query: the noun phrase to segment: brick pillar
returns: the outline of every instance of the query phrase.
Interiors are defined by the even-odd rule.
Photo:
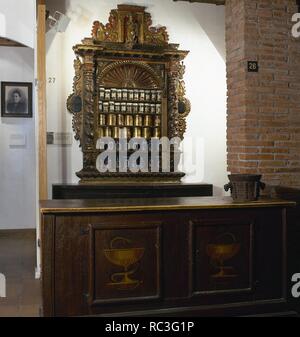
[[[227,127],[228,163],[228,171],[232,173],[258,173],[263,174],[263,181],[273,185],[300,186],[300,40],[292,37],[292,15],[298,11],[296,0],[226,0],[227,79],[228,83],[228,123]],[[259,61],[259,73],[247,73],[247,61]]]

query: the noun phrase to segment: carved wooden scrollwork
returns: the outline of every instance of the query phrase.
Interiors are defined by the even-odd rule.
[[[148,44],[160,45],[164,45],[168,44],[169,38],[166,27],[162,27],[156,28],[158,27],[152,27],[152,21],[151,16],[149,13],[145,13],[145,43]]]
[[[139,43],[141,44],[158,45],[168,45],[169,36],[165,27],[152,27],[152,22],[151,15],[145,11],[145,8],[140,6],[119,5],[117,10],[112,10],[110,14],[109,21],[106,25],[95,20],[92,30],[92,36],[94,41],[101,42]]]
[[[92,35],[94,39],[94,40],[98,41],[111,42],[119,42],[118,37],[118,18],[117,11],[113,10],[110,15],[109,20],[109,22],[105,25],[104,25],[98,21],[95,21],[93,25],[92,31]]]
[[[73,115],[72,127],[75,134],[75,139],[80,141],[80,147],[81,145],[81,140],[82,118],[82,81],[82,64],[79,58],[77,57],[74,62],[75,75],[74,77],[73,88],[73,92],[69,97],[67,101],[67,108]]]
[[[99,72],[100,84],[110,87],[137,88],[146,88],[153,89],[158,88],[162,86],[162,80],[156,73],[151,66],[145,63],[128,60],[124,60],[126,61],[114,62],[112,63],[106,67],[105,67]]]
[[[191,104],[189,100],[185,97],[186,93],[185,84],[183,78],[185,71],[185,67],[182,62],[179,67],[179,78],[177,91],[178,93],[178,114],[179,124],[178,122],[179,128],[179,135],[180,133],[182,139],[186,129],[186,118],[189,114],[191,110]]]

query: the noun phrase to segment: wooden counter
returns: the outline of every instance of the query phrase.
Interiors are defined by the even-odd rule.
[[[233,202],[231,197],[225,197],[221,198],[213,197],[185,197],[183,198],[174,198],[124,199],[107,199],[85,200],[58,200],[40,201],[40,209],[42,214],[61,213],[69,212],[74,213],[122,212],[145,211],[157,211],[180,210],[214,209],[221,209],[225,208],[229,209],[244,208],[252,208],[273,207],[296,206],[296,202],[276,199],[273,200],[267,199],[249,203],[239,203]]]
[[[44,316],[100,315],[135,316],[165,315],[170,316],[221,315],[243,315],[289,312],[290,308],[287,300],[286,255],[286,209],[295,206],[295,202],[280,200],[262,200],[251,203],[233,203],[231,198],[190,198],[87,200],[58,200],[41,202],[42,232],[42,275]]]

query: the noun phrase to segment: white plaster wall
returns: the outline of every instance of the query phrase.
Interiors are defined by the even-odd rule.
[[[225,58],[225,18],[224,7],[204,4],[194,4],[169,0],[137,0],[133,2],[129,1],[125,3],[146,6],[152,15],[154,25],[161,24],[167,26],[170,37],[170,42],[179,43],[181,49],[191,50],[185,62],[186,68],[185,82],[186,81],[187,96],[192,102],[192,111],[187,120],[187,127],[186,138],[195,140],[192,144],[200,143],[199,148],[193,150],[192,146],[185,149],[185,157],[188,162],[197,157],[196,171],[190,172],[191,165],[185,170],[189,172],[184,180],[188,182],[202,182],[213,183],[215,195],[222,194],[223,186],[226,181],[226,83]],[[79,0],[49,0],[46,7],[52,11],[59,10],[71,17],[71,22],[65,33],[47,32],[47,77],[56,77],[56,83],[48,84],[47,93],[48,121],[48,131],[64,132],[72,132],[71,116],[66,109],[66,99],[72,91],[72,83],[74,74],[73,65],[74,54],[71,48],[85,37],[90,36],[93,20],[99,20],[106,24],[111,9],[115,8],[123,1],[117,0],[87,0],[83,2]],[[82,168],[82,154],[75,140],[71,147],[48,146],[49,198],[51,194],[51,184],[63,182],[72,183],[79,181],[74,173]]]
[[[34,48],[35,40],[35,0],[0,0],[0,37],[4,37],[19,42],[28,47]]]
[[[0,118],[0,222],[0,229],[36,228],[36,202],[37,198],[36,189],[36,160],[35,127],[35,118]],[[29,48],[0,47],[0,81],[27,82],[34,82],[34,50]],[[25,135],[27,144],[23,147],[11,147],[9,139],[12,134]],[[32,114],[35,116],[34,109]]]

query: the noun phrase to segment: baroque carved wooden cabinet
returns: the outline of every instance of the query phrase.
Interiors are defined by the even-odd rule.
[[[179,181],[184,174],[177,171],[180,156],[179,145],[186,129],[185,119],[190,111],[190,103],[185,97],[185,86],[183,80],[185,68],[182,62],[189,52],[179,50],[178,44],[169,44],[167,31],[165,27],[156,28],[152,26],[151,15],[145,11],[145,7],[124,5],[119,5],[117,9],[111,11],[108,24],[104,25],[98,21],[94,22],[91,38],[85,38],[82,43],[73,47],[76,55],[75,67],[74,90],[68,100],[68,109],[73,115],[73,127],[76,139],[80,141],[83,154],[83,169],[76,174],[81,178],[81,182],[126,180],[151,181]],[[114,165],[109,166],[109,159],[99,160],[101,154],[107,153],[109,149],[116,154]],[[157,141],[154,149],[155,140],[162,138],[174,139],[167,152]],[[98,141],[104,137],[109,137],[115,140],[113,149]],[[141,156],[133,157],[133,162],[129,162],[134,150],[140,150]],[[164,167],[162,158],[170,158]],[[155,151],[157,160],[152,157]],[[152,144],[152,155],[149,154]]]

